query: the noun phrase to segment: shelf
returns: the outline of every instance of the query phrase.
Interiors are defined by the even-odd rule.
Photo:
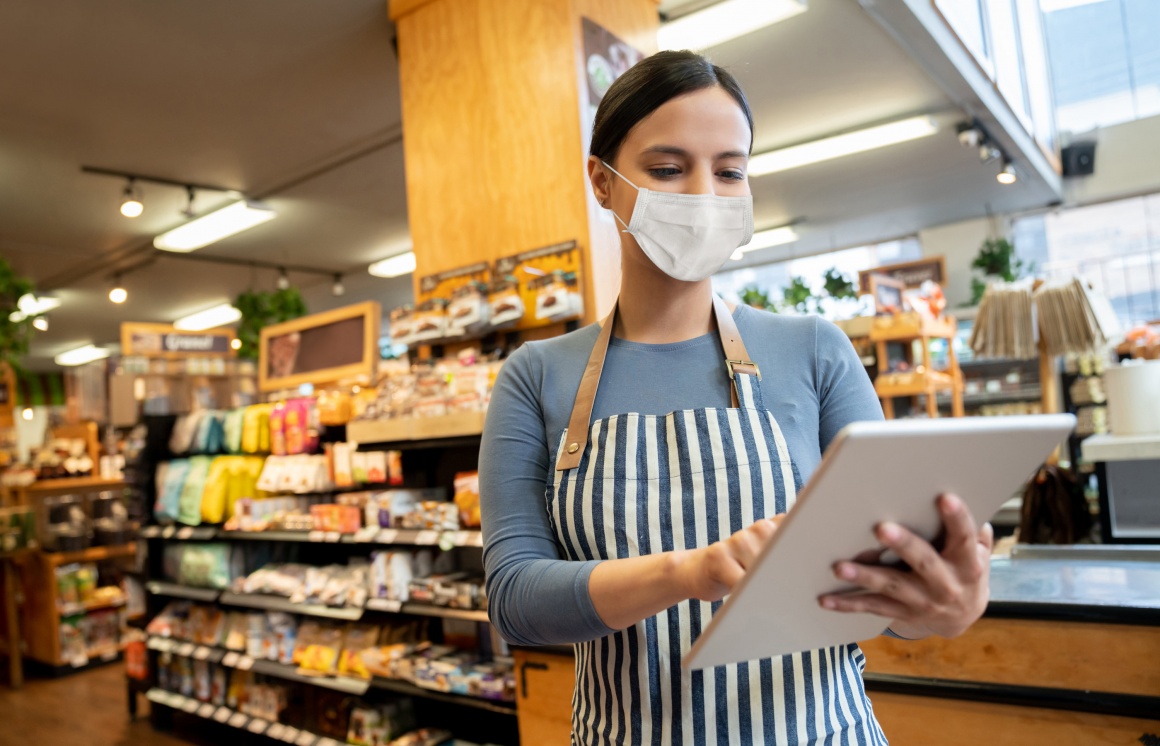
[[[376,678],[371,682],[372,687],[410,696],[426,698],[450,704],[459,705],[506,715],[516,715],[516,703],[508,703],[501,701],[438,691],[429,689],[401,680],[381,678]]]
[[[1038,401],[1043,397],[1039,388],[1020,391],[1004,391],[991,393],[963,394],[963,400],[964,406],[977,406],[993,404]],[[943,395],[939,395],[939,405],[950,405],[950,397]]]
[[[400,613],[470,621],[488,623],[489,618],[486,610],[470,610],[411,603],[404,603]]]
[[[145,584],[147,591],[155,595],[186,599],[203,602],[214,602],[218,600],[221,592],[215,589],[199,588],[161,581],[151,581]]]
[[[136,552],[136,544],[127,544],[125,545],[92,547],[84,550],[72,552],[44,552],[43,554],[49,566],[58,566],[66,564],[88,562],[97,562],[117,558],[134,556]]]
[[[127,604],[127,600],[123,598],[116,601],[110,602],[96,602],[67,604],[58,606],[59,616],[63,617],[80,615],[103,610],[124,608]]]
[[[123,479],[117,479],[111,480],[92,477],[80,477],[76,478],[70,478],[39,480],[21,490],[28,497],[42,497],[60,494],[87,493],[126,488],[127,484]]]
[[[1102,434],[1089,436],[1082,442],[1082,457],[1089,462],[1099,462],[1160,459],[1160,434],[1120,436],[1112,434]]]
[[[283,597],[265,595],[224,592],[218,600],[220,604],[306,615],[348,621],[358,621],[363,615],[364,609],[356,607],[332,607],[315,604],[304,604],[294,603]]]
[[[223,725],[255,735],[265,735],[270,738],[299,746],[341,746],[339,741],[278,723],[273,723],[257,718],[253,718],[240,712],[224,707],[201,702],[195,699],[154,687],[146,691],[146,698],[151,702],[217,722]]]
[[[895,383],[889,379],[883,380],[884,376],[880,376],[875,383],[875,389],[879,398],[889,398],[928,395],[939,389],[953,389],[955,385],[954,379],[948,373],[934,372],[909,374],[908,383]],[[898,374],[883,374],[887,376],[893,376]]]
[[[353,421],[347,424],[347,437],[349,441],[362,444],[416,441],[475,436],[482,435],[484,415],[481,411],[428,418],[401,418],[382,420]]]
[[[174,529],[170,527],[149,526],[141,530],[140,537],[149,539],[192,540],[261,541],[292,542],[379,546],[437,546],[444,548],[483,547],[482,534],[479,530],[440,531],[434,530],[384,529],[364,529],[355,534],[339,535],[333,532],[301,531],[229,531],[207,527]]]
[[[874,327],[870,331],[869,336],[872,341],[904,341],[927,338],[953,339],[957,333],[956,322],[951,318],[946,318],[935,320],[925,319],[915,316],[911,323],[907,323],[907,318],[896,322],[888,326],[884,326],[876,319]]]

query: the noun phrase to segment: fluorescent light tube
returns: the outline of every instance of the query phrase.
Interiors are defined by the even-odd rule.
[[[368,268],[368,272],[375,277],[392,278],[414,272],[416,268],[416,258],[413,250],[372,263]]]
[[[782,171],[921,138],[935,134],[938,130],[937,123],[930,116],[918,116],[798,145],[759,154],[750,159],[748,170],[749,176],[759,176]]]
[[[109,350],[96,347],[89,343],[88,345],[68,351],[55,356],[54,361],[61,366],[76,366],[85,364],[109,357]]]
[[[734,253],[731,258],[738,261],[743,254],[753,251],[794,242],[798,240],[798,235],[792,226],[781,226],[781,227],[765,230],[755,233],[750,243],[738,248]]]
[[[273,219],[277,213],[269,207],[257,202],[242,200],[191,221],[154,238],[153,244],[158,249],[176,252],[190,252]]]
[[[663,24],[658,31],[658,45],[661,50],[703,50],[797,15],[807,10],[806,0],[723,0],[718,3]]]
[[[184,331],[200,331],[230,324],[239,320],[242,314],[238,309],[226,303],[178,319],[173,324],[176,329]]]
[[[59,307],[62,303],[59,298],[44,296],[37,296],[30,293],[20,297],[17,302],[17,310],[10,313],[9,318],[13,323],[18,323],[29,317],[41,315]]]

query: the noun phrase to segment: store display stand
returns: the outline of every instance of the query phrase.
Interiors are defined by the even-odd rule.
[[[936,320],[921,319],[917,325],[895,324],[888,326],[875,325],[870,332],[870,340],[876,344],[879,372],[875,387],[887,419],[895,419],[894,398],[910,398],[918,410],[918,396],[926,396],[926,414],[933,419],[938,416],[937,392],[948,389],[951,394],[952,417],[964,417],[962,374],[954,351],[955,321],[950,317]],[[888,343],[903,342],[906,359],[914,371],[903,376],[885,373],[888,366]],[[934,371],[930,350],[930,342],[935,339],[947,339],[949,367],[946,372]],[[921,343],[922,355],[921,370],[914,364],[913,345],[916,341]]]
[[[23,687],[23,644],[19,619],[19,611],[17,593],[19,581],[15,565],[33,551],[25,549],[12,552],[0,553],[0,564],[2,571],[4,618],[6,635],[3,652],[7,655],[9,667],[9,686],[15,690]]]

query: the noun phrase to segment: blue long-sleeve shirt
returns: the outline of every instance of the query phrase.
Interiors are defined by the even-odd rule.
[[[502,635],[512,643],[530,645],[575,643],[611,634],[596,612],[588,590],[588,578],[597,563],[562,560],[547,514],[546,489],[552,484],[557,445],[568,424],[580,379],[600,329],[594,325],[547,341],[526,343],[508,359],[497,380],[486,420],[479,463],[484,554],[490,618]],[[882,410],[872,385],[848,338],[837,327],[816,317],[783,317],[738,305],[734,317],[749,354],[761,369],[763,402],[775,415],[802,478],[807,480],[820,462],[822,452],[840,429],[850,422],[882,419]],[[652,345],[612,339],[594,406],[593,420],[630,412],[659,416],[678,410],[730,407],[729,381],[718,335],[714,333],[676,344]]]

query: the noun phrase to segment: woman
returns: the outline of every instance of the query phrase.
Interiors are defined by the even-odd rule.
[[[753,233],[752,203],[745,169],[753,139],[752,115],[733,76],[691,52],[663,52],[639,62],[612,85],[597,111],[587,172],[596,197],[622,228],[622,285],[618,306],[605,324],[520,348],[504,366],[493,393],[480,458],[485,560],[492,621],[508,641],[525,645],[575,643],[577,656],[572,741],[584,744],[812,743],[835,737],[834,743],[885,744],[860,680],[864,661],[857,644],[702,671],[683,672],[680,659],[777,527],[771,517],[786,512],[836,432],[852,421],[882,418],[876,395],[850,343],[836,327],[814,317],[782,317],[714,300],[709,279]],[[979,530],[962,502],[948,496],[939,500],[947,537],[942,551],[894,524],[879,526],[879,539],[916,569],[912,573],[842,562],[834,574],[870,592],[818,601],[836,612],[868,611],[890,620],[890,634],[908,638],[959,634],[981,615],[988,595],[989,526]]]

